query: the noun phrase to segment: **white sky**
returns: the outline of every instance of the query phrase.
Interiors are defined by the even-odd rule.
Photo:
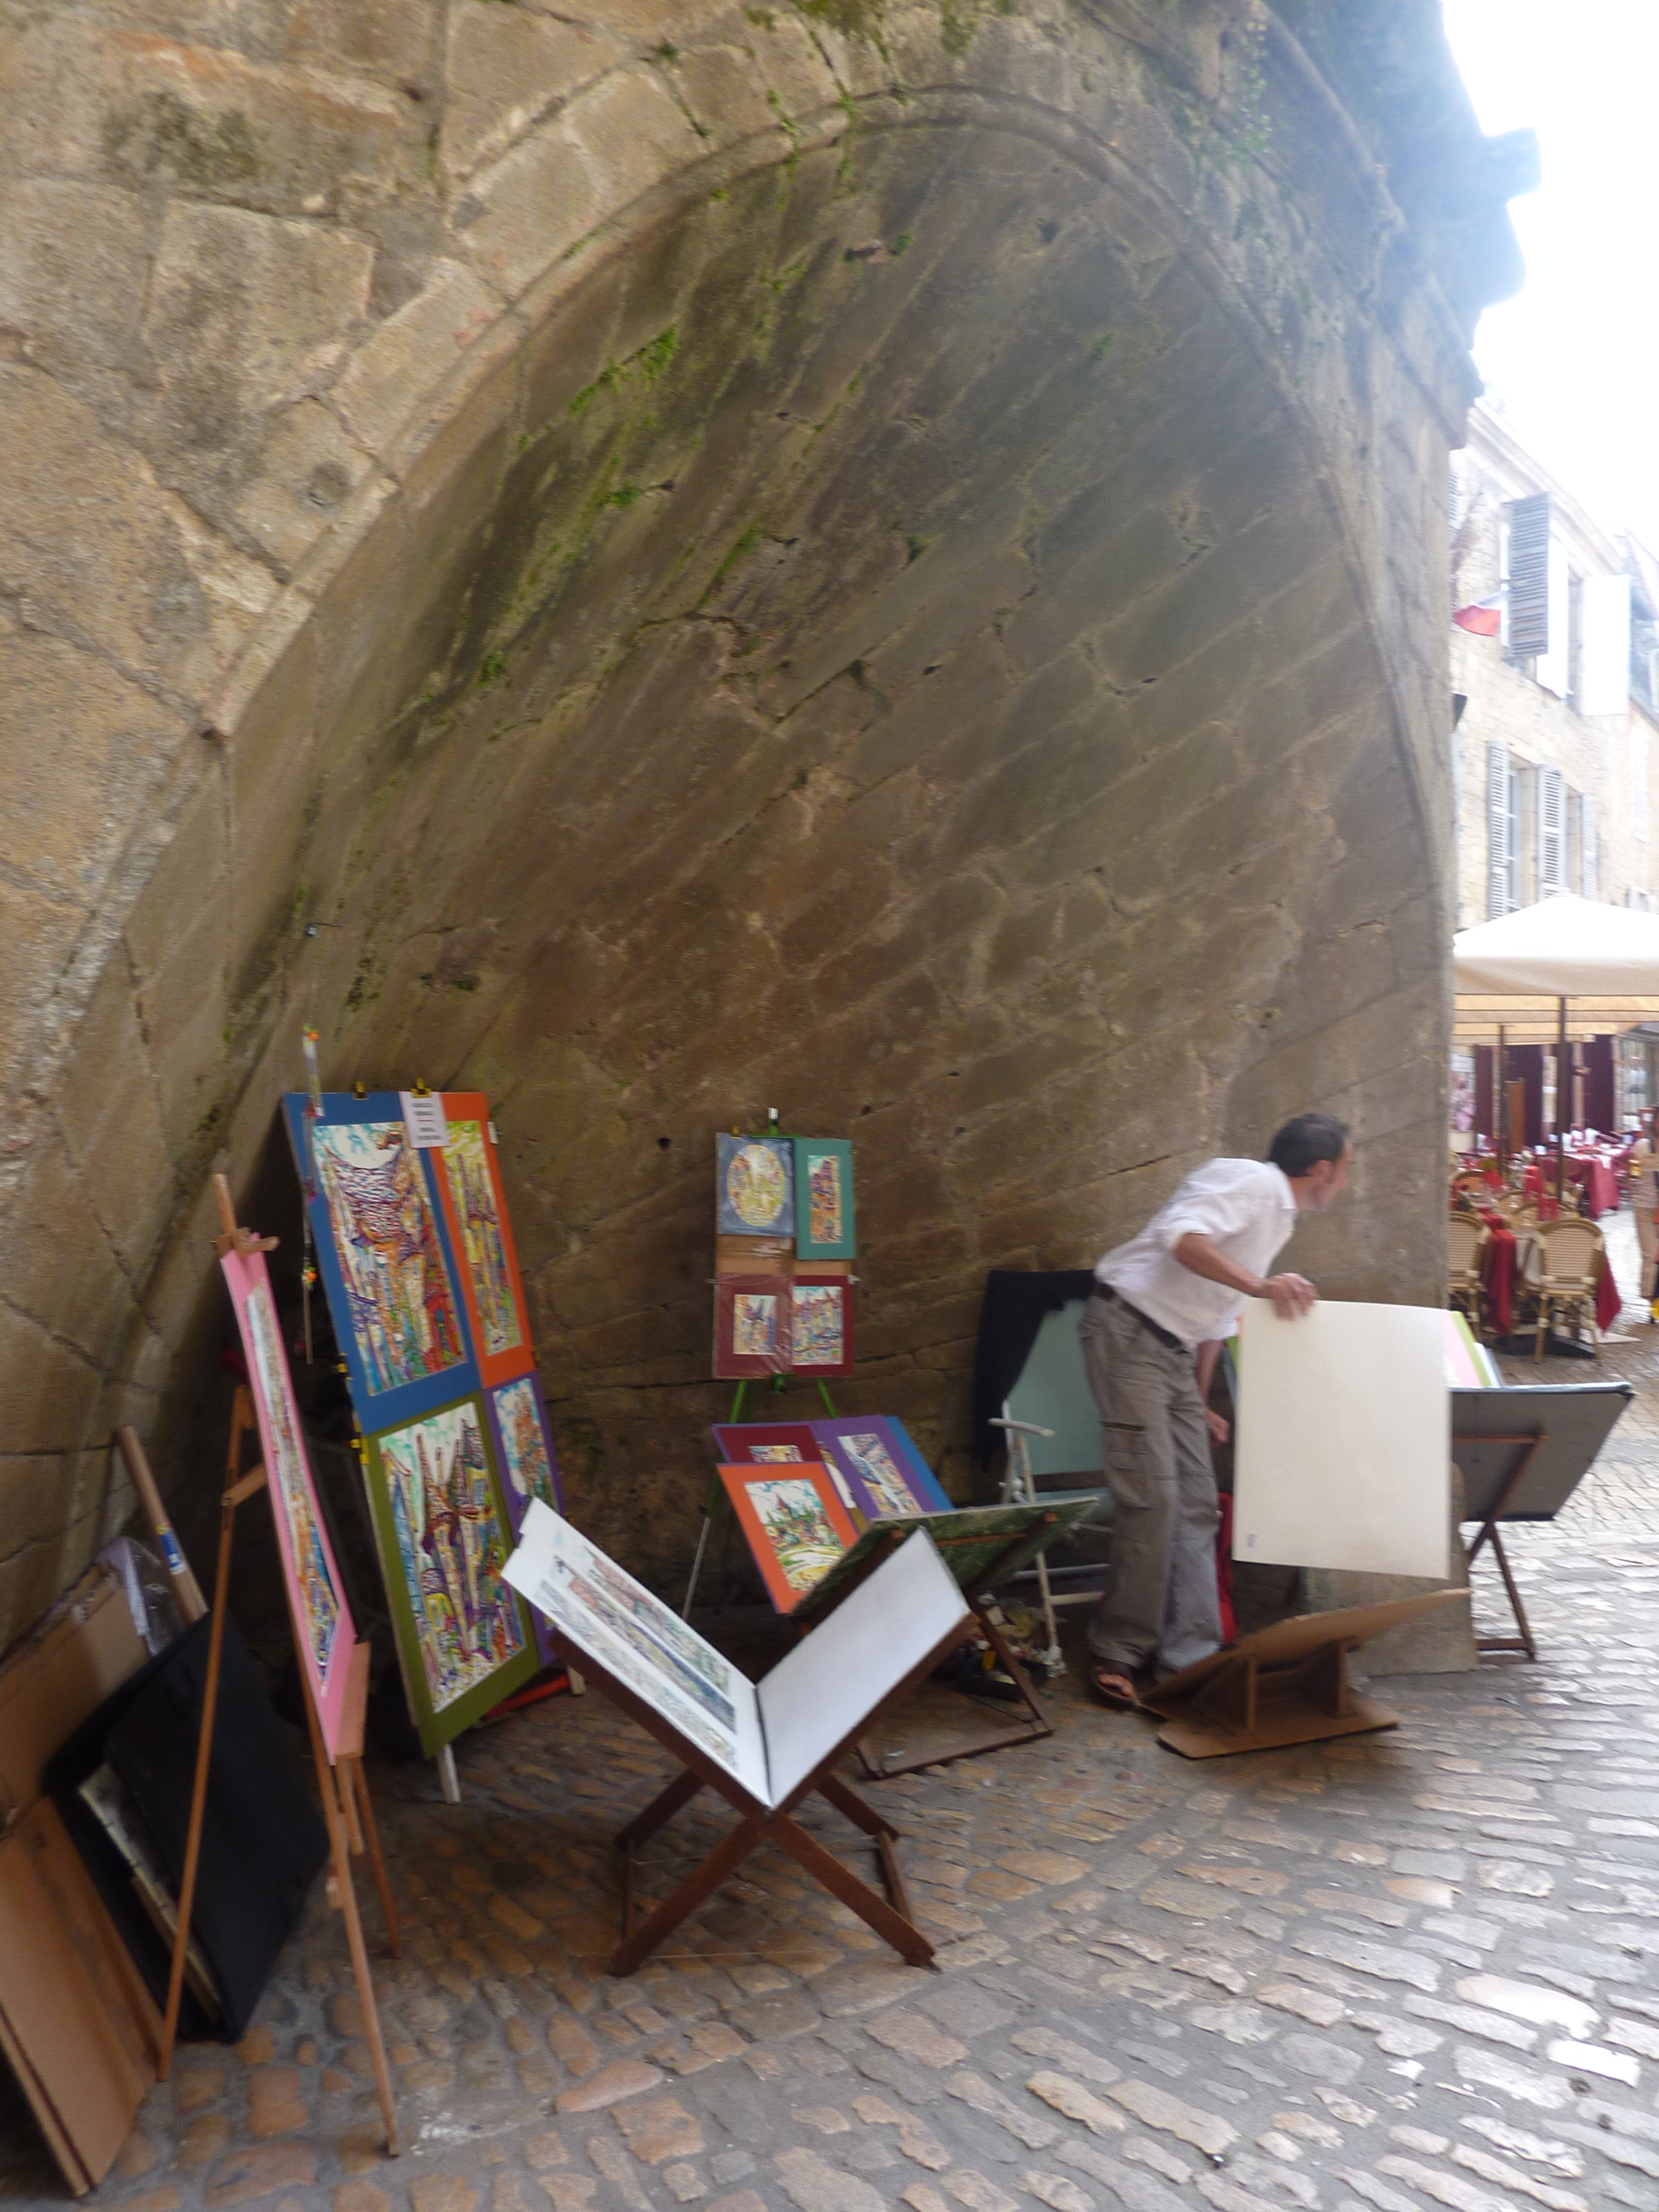
[[[1653,161],[1659,82],[1659,0],[1443,0],[1446,31],[1484,131],[1490,135],[1528,125],[1536,130],[1541,150],[1542,189],[1509,204],[1528,272],[1522,290],[1482,316],[1474,349],[1488,394],[1516,435],[1605,528],[1631,530],[1659,550],[1659,258],[1653,248],[1659,192]]]

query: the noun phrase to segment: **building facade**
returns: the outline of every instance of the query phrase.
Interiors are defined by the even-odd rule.
[[[1468,447],[1452,457],[1451,490],[1456,927],[1465,928],[1562,891],[1647,911],[1659,909],[1659,845],[1651,785],[1659,740],[1659,564],[1634,540],[1611,537],[1532,459],[1496,414],[1480,404],[1471,413]],[[1571,1125],[1623,1126],[1655,1097],[1655,1041],[1638,1035],[1575,1048],[1576,1076],[1563,1109]],[[1553,1123],[1554,1073],[1548,1053],[1534,1045],[1510,1053],[1509,1079],[1525,1089],[1524,1140],[1534,1143]],[[1452,1060],[1453,1117],[1486,1133],[1496,1128],[1491,1054],[1477,1050]]]

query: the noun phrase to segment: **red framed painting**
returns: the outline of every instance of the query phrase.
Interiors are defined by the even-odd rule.
[[[530,1371],[535,1361],[522,1285],[487,1099],[483,1093],[445,1093],[441,1096],[447,1127],[446,1143],[426,1151],[457,1265],[478,1372],[484,1384],[490,1387]]]
[[[792,1361],[791,1284],[786,1277],[732,1276],[717,1279],[715,1285],[714,1373],[717,1378],[744,1379],[790,1371]]]
[[[792,1363],[794,1371],[819,1377],[850,1376],[854,1371],[852,1284],[846,1275],[795,1271],[792,1283],[791,1320]]]
[[[824,1466],[815,1462],[721,1465],[719,1473],[776,1612],[791,1612],[856,1540],[857,1532]]]
[[[824,1465],[847,1510],[857,1513],[851,1489],[840,1468],[829,1461],[810,1423],[717,1424],[710,1430],[720,1461],[736,1465],[819,1463]]]

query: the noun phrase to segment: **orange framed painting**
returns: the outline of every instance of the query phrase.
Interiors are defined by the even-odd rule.
[[[428,1152],[458,1268],[479,1376],[491,1387],[532,1370],[534,1358],[522,1285],[487,1099],[483,1093],[441,1093],[447,1124],[446,1142]]]
[[[857,1539],[857,1529],[840,1499],[830,1474],[821,1463],[722,1464],[718,1470],[775,1611],[789,1613]]]

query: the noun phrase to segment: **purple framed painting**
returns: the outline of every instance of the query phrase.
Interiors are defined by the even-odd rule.
[[[921,1513],[949,1512],[951,1504],[901,1422],[890,1417],[864,1416],[813,1421],[810,1426],[826,1457],[843,1476],[860,1511],[872,1520]]]

